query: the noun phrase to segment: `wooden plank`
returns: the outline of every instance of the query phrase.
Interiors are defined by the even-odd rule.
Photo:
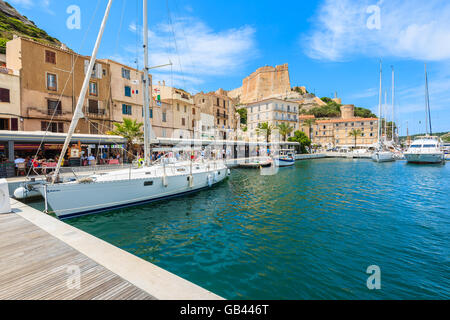
[[[155,298],[138,288],[56,238],[47,233],[28,221],[14,214],[8,214],[0,216],[0,299],[51,300],[58,299],[97,299],[101,300],[112,299],[133,299],[146,300]],[[68,272],[68,266],[77,266],[80,271],[80,289],[72,289],[67,286],[67,282],[70,276]]]

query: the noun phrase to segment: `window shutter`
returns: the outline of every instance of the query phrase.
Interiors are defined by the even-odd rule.
[[[97,77],[98,79],[102,79],[103,72],[102,65],[98,63],[97,66],[96,70],[97,72]]]
[[[44,132],[47,130],[48,124],[47,122],[43,121],[41,123],[41,131],[45,131]]]
[[[85,60],[84,63],[84,74],[86,74],[88,70],[89,65],[89,61],[87,60]]]
[[[11,118],[11,131],[18,131],[18,119],[16,118]]]
[[[58,124],[58,132],[60,133],[64,133],[64,123],[60,122]]]

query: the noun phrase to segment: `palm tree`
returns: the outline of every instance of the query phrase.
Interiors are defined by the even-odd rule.
[[[316,120],[314,119],[305,119],[303,123],[303,124],[307,126],[309,130],[308,131],[308,135],[309,139],[311,139],[312,127],[316,122]]]
[[[356,149],[357,137],[362,136],[362,131],[359,129],[353,129],[349,132],[349,136],[353,136],[354,137],[355,147]]]
[[[114,123],[115,129],[106,133],[109,135],[116,135],[121,136],[127,139],[127,149],[131,154],[136,148],[135,141],[143,137],[143,133],[141,129],[144,123],[137,123],[136,119],[123,118],[123,123]]]
[[[283,141],[286,141],[286,137],[294,130],[294,128],[289,126],[289,125],[285,123],[281,123],[278,127],[280,133],[283,137]]]
[[[265,132],[266,140],[267,143],[269,143],[270,137],[272,133],[273,128],[274,129],[273,125],[270,125],[266,122],[258,124],[258,126],[256,130],[259,137],[259,133],[261,132]]]

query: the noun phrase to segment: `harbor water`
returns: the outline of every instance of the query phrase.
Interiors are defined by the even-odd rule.
[[[66,222],[199,285],[227,299],[450,299],[450,165],[412,165],[402,161],[391,163],[377,163],[367,160],[322,159],[297,162],[295,167],[282,168],[275,176],[261,176],[258,170],[233,169],[229,179],[212,188],[192,195],[142,206],[73,219]],[[381,290],[369,290],[367,286],[367,267],[377,265],[381,272]]]

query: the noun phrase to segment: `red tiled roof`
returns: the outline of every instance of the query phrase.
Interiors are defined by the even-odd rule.
[[[345,119],[339,118],[337,119],[319,120],[316,121],[317,124],[332,123],[353,122],[357,122],[374,121],[378,121],[378,118],[353,118]]]

